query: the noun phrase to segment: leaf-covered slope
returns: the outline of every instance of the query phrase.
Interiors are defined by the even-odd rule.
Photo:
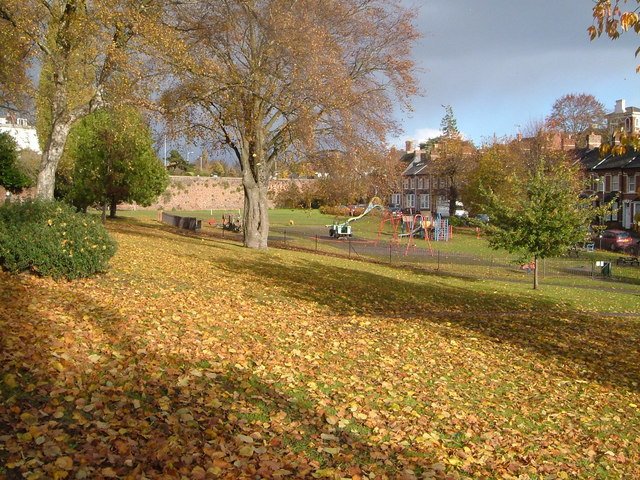
[[[529,478],[633,478],[640,475],[639,325],[635,319],[593,319],[526,299],[469,288],[461,279],[407,273],[399,270],[291,252],[254,252],[228,243],[179,236],[146,226],[120,223],[112,227],[120,247],[108,275],[72,283],[0,274],[0,477],[23,473],[29,478],[328,478]]]

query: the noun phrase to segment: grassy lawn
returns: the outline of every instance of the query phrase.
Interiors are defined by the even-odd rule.
[[[269,211],[271,226],[276,227],[281,227],[294,225],[323,225],[332,221],[333,217],[321,214],[318,210],[282,209],[274,209]],[[213,217],[219,222],[222,214],[241,214],[241,211],[235,210],[198,210],[196,211],[168,211],[167,213],[183,216],[194,217],[204,220],[208,220]],[[116,213],[119,217],[156,220],[158,215],[158,211],[152,210],[120,210]]]
[[[583,287],[551,282],[535,293],[517,272],[505,279],[454,271],[432,272],[401,266],[387,266],[286,250],[250,251],[227,239],[185,236],[150,221],[118,220],[107,223],[120,246],[109,273],[93,279],[71,282],[0,274],[0,478],[363,478],[601,479],[640,478],[640,286],[585,281]],[[620,305],[637,314],[617,317],[599,314],[605,301],[610,312]],[[284,211],[278,221],[285,225],[290,219]]]

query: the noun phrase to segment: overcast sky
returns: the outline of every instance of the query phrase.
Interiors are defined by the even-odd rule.
[[[416,24],[423,37],[414,50],[414,57],[418,66],[416,73],[424,94],[414,99],[414,113],[397,113],[405,134],[391,142],[404,149],[404,139],[422,140],[436,135],[444,112],[442,105],[451,105],[458,122],[459,129],[477,144],[492,136],[514,135],[528,125],[545,117],[556,99],[567,93],[590,93],[605,104],[607,111],[612,111],[616,100],[625,98],[628,106],[640,106],[640,74],[635,73],[636,60],[634,53],[640,38],[630,32],[614,42],[604,37],[591,42],[586,31],[592,22],[591,11],[593,0],[406,0],[406,5],[416,5]]]

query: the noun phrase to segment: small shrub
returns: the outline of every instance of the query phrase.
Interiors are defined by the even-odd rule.
[[[344,206],[327,206],[325,205],[320,207],[320,212],[323,214],[338,216],[350,216],[350,211],[348,207]]]
[[[86,277],[106,270],[109,259],[115,254],[116,246],[101,223],[88,215],[76,212],[72,207],[58,202],[31,201],[23,203],[11,203],[0,207],[0,266],[14,273],[29,271],[39,275],[70,279]]]

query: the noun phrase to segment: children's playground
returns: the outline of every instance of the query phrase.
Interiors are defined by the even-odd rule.
[[[525,277],[533,273],[527,262],[515,255],[491,249],[481,231],[472,227],[453,227],[447,217],[423,210],[412,214],[399,214],[384,207],[376,198],[365,207],[350,215],[337,216],[324,214],[317,210],[270,209],[270,227],[269,244],[274,247],[303,250],[354,259],[402,265],[464,275],[478,275],[482,277],[515,276]],[[556,258],[543,260],[540,265],[541,277],[606,278],[640,284],[640,268],[615,261],[620,256],[609,252],[578,249]],[[242,212],[238,210],[175,211],[178,215],[198,218],[201,234],[242,242]],[[128,212],[127,216],[155,218],[157,212]]]

